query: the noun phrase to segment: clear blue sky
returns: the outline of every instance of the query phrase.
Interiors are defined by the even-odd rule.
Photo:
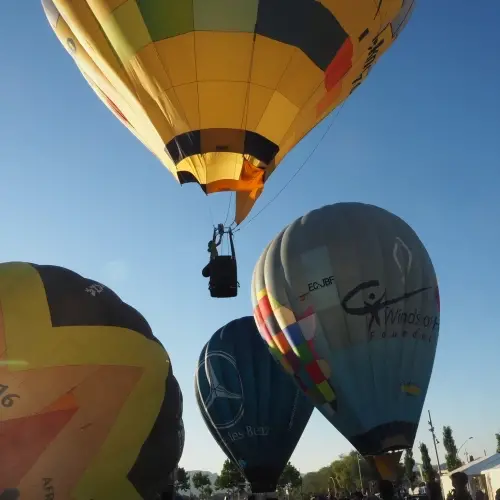
[[[143,313],[168,350],[185,397],[186,448],[180,464],[189,469],[220,470],[224,457],[200,418],[193,394],[193,373],[200,350],[210,335],[228,320],[251,313],[250,284],[253,265],[268,241],[285,225],[312,208],[339,201],[362,201],[377,204],[403,217],[421,236],[433,259],[440,281],[442,312],[440,341],[432,380],[424,410],[431,409],[436,427],[452,425],[458,446],[469,436],[476,438],[466,446],[473,455],[494,451],[494,433],[500,431],[499,364],[499,337],[500,159],[500,94],[498,84],[500,3],[492,1],[421,1],[404,33],[347,103],[312,159],[285,191],[259,218],[237,235],[241,295],[233,301],[211,301],[200,271],[207,259],[206,244],[212,229],[209,206],[217,223],[225,218],[228,197],[204,197],[196,186],[180,187],[165,168],[118,122],[92,92],[48,26],[38,1],[3,2],[0,20],[1,73],[0,82],[0,151],[1,261],[20,260],[61,265],[105,283]],[[348,442],[316,411],[292,459],[303,472],[319,468],[350,448]],[[257,209],[274,196],[315,146],[328,123],[323,123],[283,162],[266,187]],[[416,439],[432,445],[425,418]]]

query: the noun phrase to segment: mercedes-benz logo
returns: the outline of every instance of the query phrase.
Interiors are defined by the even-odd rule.
[[[197,389],[202,399],[204,408],[210,419],[215,427],[220,430],[231,428],[239,422],[243,416],[244,412],[244,397],[242,380],[234,357],[223,351],[214,351],[206,353],[204,360],[199,363],[196,379]],[[234,375],[231,379],[233,381],[231,388],[227,388],[220,382],[217,374],[212,365],[213,358],[218,358],[218,363],[227,364],[225,370],[233,371]],[[237,411],[229,413],[222,401],[227,399],[232,400],[239,401]]]

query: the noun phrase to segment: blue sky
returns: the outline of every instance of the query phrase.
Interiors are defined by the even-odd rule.
[[[465,448],[475,456],[495,451],[495,432],[500,431],[498,387],[499,331],[499,291],[500,205],[497,197],[500,183],[500,101],[498,68],[500,3],[484,2],[422,0],[404,33],[345,106],[306,167],[271,206],[236,237],[241,293],[232,301],[211,300],[200,272],[207,259],[206,245],[213,223],[225,219],[228,195],[204,197],[196,186],[180,187],[155,158],[112,115],[89,88],[47,24],[39,2],[4,2],[0,19],[0,45],[3,49],[0,88],[0,198],[2,229],[0,261],[21,260],[65,266],[108,285],[143,313],[169,352],[185,398],[186,449],[180,464],[189,469],[220,470],[224,457],[200,418],[193,394],[193,372],[202,345],[215,330],[231,319],[251,313],[250,282],[254,263],[269,240],[288,223],[313,208],[339,201],[361,201],[377,204],[404,218],[418,233],[429,250],[439,276],[441,295],[441,332],[434,371],[417,440],[432,445],[426,422],[427,409],[432,411],[435,426],[452,425],[458,446],[469,436],[475,437]],[[317,469],[351,448],[348,442],[316,411],[291,460],[304,472]],[[257,211],[279,191],[317,143],[329,123],[330,118],[311,133],[281,165],[267,185]]]

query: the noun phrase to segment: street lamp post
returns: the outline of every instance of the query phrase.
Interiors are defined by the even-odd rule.
[[[361,470],[360,459],[361,458],[359,453],[357,453],[358,468],[360,481],[360,491],[363,491],[363,479]]]
[[[432,421],[431,417],[430,410],[428,410],[428,414],[429,418],[428,423],[430,427],[429,426],[429,431],[430,431],[433,438],[434,447],[436,456],[438,469],[438,473],[440,478],[440,483],[441,481],[441,467],[438,453],[437,448],[437,439],[435,435],[435,430]]]
[[[429,418],[428,423],[430,427],[429,429],[432,435],[433,439],[434,447],[436,455],[438,469],[439,481],[441,487],[441,491],[444,491],[441,473],[441,467],[438,453],[437,448],[437,440],[435,434],[435,430],[432,421],[430,410],[428,410],[428,414]]]
[[[457,452],[457,456],[458,456],[460,451],[464,446],[467,442],[473,439],[472,435],[471,437],[467,438],[464,442],[459,448]]]

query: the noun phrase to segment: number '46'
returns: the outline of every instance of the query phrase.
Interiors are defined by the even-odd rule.
[[[0,406],[5,408],[9,408],[13,406],[15,400],[20,398],[20,395],[8,392],[9,388],[9,386],[2,384],[0,384]]]

